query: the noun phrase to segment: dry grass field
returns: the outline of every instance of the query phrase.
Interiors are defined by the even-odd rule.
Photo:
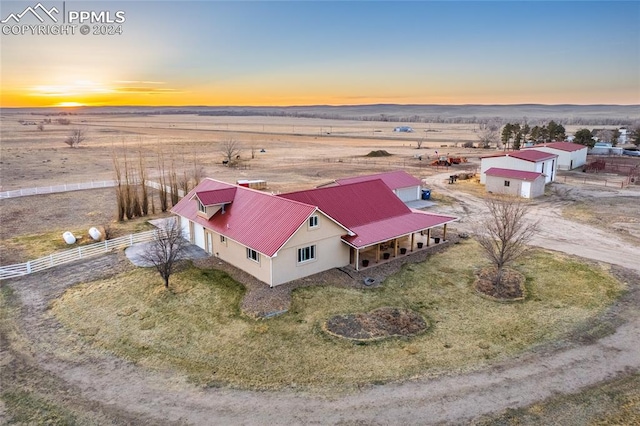
[[[474,124],[416,124],[414,133],[392,132],[396,123],[388,123],[273,117],[206,117],[193,115],[131,116],[96,115],[92,116],[73,116],[71,125],[47,124],[42,132],[32,125],[21,125],[18,120],[34,120],[34,116],[2,115],[0,124],[2,128],[1,163],[2,191],[46,185],[113,179],[112,154],[114,150],[121,155],[125,148],[132,157],[142,150],[152,174],[157,162],[157,153],[161,152],[176,162],[176,168],[192,170],[195,156],[198,167],[202,167],[205,175],[228,181],[251,178],[267,180],[271,191],[283,191],[318,185],[333,179],[372,171],[408,167],[418,175],[430,173],[431,168],[426,167],[427,157],[435,158],[435,153],[479,157],[483,150],[458,148],[464,141],[478,141]],[[222,166],[222,143],[230,139],[236,140],[242,148],[241,163],[237,169]],[[74,150],[63,143],[70,131],[78,126],[87,129],[87,140]],[[387,150],[393,156],[382,158],[364,158],[371,150]],[[417,141],[424,141],[421,150],[417,149]],[[423,161],[417,160],[416,155],[423,155]]]

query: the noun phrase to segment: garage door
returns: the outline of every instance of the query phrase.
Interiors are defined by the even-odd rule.
[[[396,189],[395,194],[404,202],[406,202],[415,200],[419,199],[419,191],[417,187],[407,187],[409,188],[404,188]]]

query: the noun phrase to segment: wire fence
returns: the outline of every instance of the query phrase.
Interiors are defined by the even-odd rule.
[[[608,179],[598,180],[586,178],[580,178],[570,177],[564,176],[564,177],[556,179],[557,182],[578,184],[598,186],[613,188],[619,188],[621,189],[630,184],[631,180],[630,178],[622,179]]]
[[[87,258],[110,252],[114,250],[127,248],[137,243],[146,242],[153,240],[159,230],[151,230],[143,232],[112,239],[59,252],[37,259],[22,263],[4,266],[0,266],[0,280],[26,275],[78,260]]]

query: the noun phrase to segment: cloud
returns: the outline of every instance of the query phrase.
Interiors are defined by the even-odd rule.
[[[175,93],[181,93],[181,91],[175,89],[167,88],[159,88],[137,87],[118,87],[113,90],[118,93],[139,94],[152,94]]]
[[[114,82],[120,85],[114,88],[114,91],[118,93],[135,94],[167,94],[181,93],[183,92],[173,88],[148,87],[151,86],[165,85],[166,82],[157,81],[135,80],[121,80]]]

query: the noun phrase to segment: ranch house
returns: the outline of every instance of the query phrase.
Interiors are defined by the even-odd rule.
[[[558,155],[558,169],[563,170],[570,170],[581,167],[586,164],[588,148],[587,146],[568,142],[555,142],[553,143],[539,144],[527,149],[533,149],[540,151]]]
[[[558,165],[557,159],[559,155],[541,151],[534,149],[527,149],[525,150],[515,151],[481,158],[481,168],[480,183],[486,184],[486,171],[492,168],[496,168],[541,173],[545,178],[545,184],[555,181]]]
[[[206,251],[259,279],[272,287],[333,268],[350,266],[358,271],[369,264],[374,265],[385,260],[405,255],[446,238],[446,226],[458,218],[413,210],[406,206],[381,179],[278,195],[274,195],[256,190],[211,179],[205,179],[171,209],[178,216],[186,238]],[[434,228],[438,229],[437,234],[431,234]]]

